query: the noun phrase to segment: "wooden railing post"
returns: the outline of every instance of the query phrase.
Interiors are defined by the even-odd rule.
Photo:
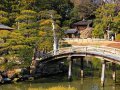
[[[114,49],[114,54],[116,54],[116,49]]]
[[[86,53],[87,51],[87,45],[86,47]]]

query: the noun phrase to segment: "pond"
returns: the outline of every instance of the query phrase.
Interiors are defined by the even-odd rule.
[[[101,72],[101,68],[100,68],[97,70],[93,70],[93,69],[89,67],[84,69],[84,73],[85,77],[84,78],[80,78],[80,66],[75,64],[73,66],[73,70],[72,74],[73,72],[72,78],[73,78],[72,82],[68,82],[67,75],[67,73],[63,75],[64,74],[59,74],[56,76],[51,76],[37,79],[37,80],[30,81],[20,82],[9,84],[0,85],[0,90],[120,90],[120,71],[118,68],[117,73],[117,82],[115,83],[112,79],[111,77],[112,71],[110,68],[106,68],[106,72],[105,87],[101,87],[100,80]]]
[[[101,88],[100,82],[100,78],[96,77],[89,77],[82,79],[83,78],[74,80],[72,82],[68,82],[67,80],[62,77],[62,79],[53,77],[51,78],[42,78],[42,80],[37,80],[29,82],[28,81],[26,82],[21,82],[12,84],[8,84],[2,85],[0,86],[0,90],[56,90],[57,87],[57,90],[120,90],[120,82],[116,83],[115,84],[111,78],[106,78],[105,85],[104,89],[102,86]]]

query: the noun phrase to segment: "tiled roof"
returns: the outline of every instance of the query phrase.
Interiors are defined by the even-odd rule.
[[[3,29],[8,30],[12,30],[14,29],[10,27],[2,24],[0,24],[0,29],[1,29],[5,30]]]
[[[77,33],[77,30],[75,29],[69,29],[65,31],[65,34],[69,34],[67,33],[72,34]]]
[[[84,25],[92,24],[92,20],[82,20],[84,21],[80,21],[73,24],[74,26],[79,25],[83,26],[81,25],[85,26]]]

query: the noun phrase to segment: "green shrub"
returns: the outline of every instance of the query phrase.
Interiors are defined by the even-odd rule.
[[[66,47],[71,47],[71,44],[66,43],[68,42],[63,42],[60,46],[61,48]]]
[[[116,41],[120,41],[120,34],[117,34],[116,39]]]
[[[95,70],[96,69],[102,68],[101,67],[101,60],[99,58],[93,57],[92,58],[92,64]]]

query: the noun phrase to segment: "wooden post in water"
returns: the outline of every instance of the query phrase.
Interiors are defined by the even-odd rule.
[[[112,69],[113,73],[112,71],[112,77],[115,82],[116,82],[116,64],[114,63],[112,63]]]
[[[106,61],[104,59],[102,62],[102,66],[101,79],[101,86],[104,87],[105,81],[105,73]]]
[[[72,79],[72,60],[71,56],[67,56],[69,57],[67,58],[69,66],[68,71],[68,80],[71,81]]]
[[[84,58],[85,57],[81,57],[81,78],[85,77],[84,76],[84,60],[83,62]]]

